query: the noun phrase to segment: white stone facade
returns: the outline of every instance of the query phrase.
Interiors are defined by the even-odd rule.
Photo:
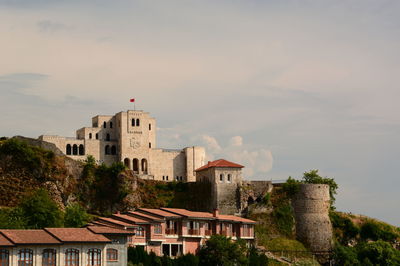
[[[205,151],[204,147],[194,146],[182,149],[172,150],[156,148],[156,120],[150,116],[148,112],[132,110],[120,112],[112,116],[103,115],[99,115],[92,118],[92,127],[84,127],[76,131],[76,138],[42,135],[38,139],[55,144],[63,153],[72,158],[78,160],[85,160],[88,155],[92,155],[96,160],[97,163],[104,163],[109,165],[115,162],[122,162],[130,169],[144,178],[157,180],[172,181],[176,180],[190,182],[196,182],[195,169],[204,165],[205,159]]]

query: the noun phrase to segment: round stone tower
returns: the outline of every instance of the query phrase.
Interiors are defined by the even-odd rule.
[[[332,227],[329,216],[330,202],[329,185],[321,184],[301,184],[299,192],[295,196],[294,200],[292,202],[294,210],[296,223],[296,230],[297,238],[308,246],[312,252],[328,252],[332,250]]]

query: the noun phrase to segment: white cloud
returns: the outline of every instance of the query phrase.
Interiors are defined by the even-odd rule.
[[[233,146],[242,146],[243,144],[243,138],[240,136],[235,136],[231,138],[230,141],[230,145]]]

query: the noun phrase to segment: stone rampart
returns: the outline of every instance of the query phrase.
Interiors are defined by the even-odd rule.
[[[294,209],[296,224],[296,234],[298,239],[304,243],[314,252],[327,252],[332,250],[332,227],[329,216],[330,201],[329,190],[329,185],[319,184],[301,184],[299,192],[295,196],[292,203]]]

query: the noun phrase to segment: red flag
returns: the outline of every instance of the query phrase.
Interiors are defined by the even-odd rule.
[[[135,102],[135,99],[133,97],[131,100],[130,98],[130,102]]]

